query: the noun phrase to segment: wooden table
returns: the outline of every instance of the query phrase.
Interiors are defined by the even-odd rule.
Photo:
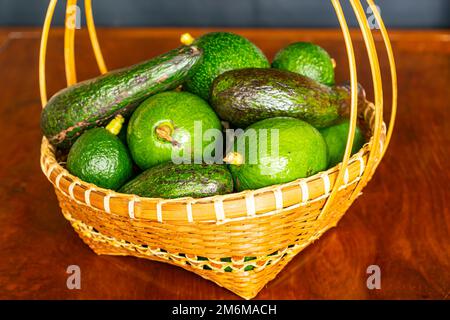
[[[256,298],[267,299],[448,299],[450,291],[450,241],[449,186],[449,157],[450,133],[449,129],[450,35],[448,31],[391,31],[399,76],[399,110],[396,129],[390,149],[371,182],[337,226],[297,256],[274,281],[270,282]],[[39,124],[40,103],[38,87],[38,53],[40,29],[2,29],[0,33],[0,209],[0,298],[17,299],[27,298],[40,299],[236,299],[235,295],[193,274],[173,266],[130,257],[96,256],[77,236],[60,212],[53,188],[40,171],[39,154],[41,135]],[[131,64],[176,47],[180,32],[191,31],[194,36],[207,30],[155,29],[100,30],[99,36],[109,69]],[[348,78],[347,59],[339,30],[234,30],[253,40],[271,58],[280,47],[297,40],[314,41],[326,48],[337,61],[337,79],[342,82]],[[65,86],[63,60],[63,34],[60,29],[52,32],[49,44],[47,76],[50,94]],[[76,39],[78,79],[86,79],[98,73],[85,29],[81,30]],[[371,96],[370,72],[361,37],[354,32],[360,79]],[[81,269],[81,290],[68,290],[66,286],[68,265],[78,265]],[[368,265],[378,265],[381,270],[381,290],[369,290],[366,285]],[[391,94],[386,55],[380,51],[385,77],[386,109],[390,104]]]

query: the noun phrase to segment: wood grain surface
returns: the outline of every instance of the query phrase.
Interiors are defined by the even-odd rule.
[[[450,270],[449,157],[450,133],[449,129],[450,31],[417,31],[391,31],[399,78],[399,109],[396,128],[391,146],[373,179],[337,226],[297,256],[256,298],[265,299],[448,299],[450,291]],[[130,257],[97,256],[79,239],[61,213],[52,187],[39,169],[39,152],[41,133],[39,128],[40,104],[38,85],[38,52],[40,31],[36,29],[0,29],[0,299],[238,299],[235,295],[193,274],[173,266]],[[166,51],[177,46],[180,33],[190,31],[194,36],[210,30],[202,29],[105,29],[98,32],[107,65],[111,69],[135,63]],[[340,30],[235,30],[253,40],[270,58],[284,45],[299,40],[316,42],[328,50],[337,62],[337,81],[342,82],[348,79],[347,58]],[[47,77],[50,96],[65,85],[63,58],[63,34],[61,30],[52,31],[49,43]],[[86,31],[82,29],[77,35],[76,44],[78,79],[85,79],[98,74]],[[370,69],[360,34],[353,32],[359,68],[359,79],[372,97]],[[391,96],[389,71],[379,34],[376,34],[385,81],[385,103],[389,110]],[[66,285],[68,265],[78,265],[81,269],[81,290],[69,290]],[[369,265],[379,265],[381,272],[381,290],[369,290],[366,285]]]

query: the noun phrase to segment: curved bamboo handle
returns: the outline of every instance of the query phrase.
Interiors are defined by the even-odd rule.
[[[77,82],[75,62],[74,52],[75,40],[75,31],[77,15],[76,4],[77,6],[77,0],[67,0],[66,11],[65,27],[64,42],[64,55],[66,76],[67,86],[71,86]]]
[[[41,105],[43,109],[47,103],[46,77],[45,73],[46,65],[46,55],[48,39],[51,24],[57,2],[57,0],[51,0],[48,7],[45,19],[42,33],[41,37],[39,59],[39,87],[40,89]]]
[[[397,86],[397,75],[396,71],[395,60],[391,43],[383,20],[373,1],[374,0],[366,0],[371,8],[377,22],[380,28],[380,31],[382,35],[390,66],[392,91],[391,114],[389,125],[384,146],[382,154],[380,160],[382,159],[389,145],[394,129],[397,110],[398,89]]]
[[[102,74],[106,73],[108,71],[104,60],[98,40],[92,10],[92,0],[85,0],[85,5],[86,21],[91,42],[94,53],[99,69]]]
[[[391,71],[393,96],[392,97],[392,111],[386,140],[384,146],[379,145],[383,126],[383,90],[381,72],[374,39],[369,26],[362,6],[359,0],[350,0],[351,5],[355,13],[362,33],[369,58],[375,97],[375,121],[370,151],[365,171],[356,186],[350,197],[350,204],[359,195],[361,190],[365,185],[372,175],[380,162],[386,151],[392,135],[395,122],[397,103],[397,79],[394,58],[391,45],[382,19],[373,1],[367,0],[368,3],[379,25],[388,55]],[[337,15],[345,40],[349,61],[352,92],[351,115],[349,134],[347,140],[346,149],[339,173],[333,188],[318,218],[325,217],[330,208],[337,193],[342,185],[344,175],[348,165],[348,160],[352,149],[354,132],[356,127],[357,105],[356,78],[356,64],[350,34],[341,5],[339,0],[331,0]],[[326,220],[321,226],[327,227]],[[334,220],[332,216],[328,220]]]
[[[67,85],[69,86],[77,82],[75,63],[74,45],[75,39],[75,26],[78,12],[76,7],[77,1],[75,0],[68,0],[66,8],[64,44],[64,52],[66,76]],[[39,58],[39,85],[42,109],[48,102],[46,82],[46,54],[49,34],[54,13],[58,0],[50,0],[43,27],[41,38]],[[108,71],[101,51],[96,32],[92,11],[92,0],[85,0],[86,21],[91,42],[94,53],[100,72],[103,74]]]
[[[381,159],[380,145],[380,140],[383,123],[383,96],[381,72],[374,39],[367,21],[364,10],[359,0],[358,1],[350,0],[352,6],[358,20],[364,40],[366,48],[368,52],[374,88],[375,104],[375,122],[370,151],[365,171],[358,184],[354,190],[349,200],[352,201],[357,197],[372,175],[374,170]]]
[[[357,71],[356,60],[352,41],[349,29],[341,6],[339,0],[331,0],[333,6],[336,12],[336,14],[342,30],[346,47],[350,72],[351,92],[351,100],[350,123],[349,133],[347,140],[346,148],[339,172],[333,187],[319,216],[318,219],[322,219],[331,208],[333,201],[337,195],[339,189],[343,183],[345,173],[347,169],[352,149],[355,131],[356,129],[357,114],[358,98],[358,92]]]

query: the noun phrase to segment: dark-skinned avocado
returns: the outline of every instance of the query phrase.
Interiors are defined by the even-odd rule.
[[[103,128],[93,128],[84,132],[71,148],[67,160],[67,168],[69,172],[86,182],[92,183],[100,187],[109,189],[116,190],[132,177],[133,173],[133,163],[130,155],[127,149],[120,139],[115,135],[118,133],[112,130]]]
[[[41,129],[51,144],[66,149],[87,129],[104,125],[117,115],[130,113],[141,101],[153,94],[175,88],[185,81],[189,70],[201,59],[201,50],[194,46],[184,46],[142,63],[130,67],[109,72],[96,78],[84,81],[64,89],[55,94],[48,102],[41,115]]]
[[[272,185],[284,183],[310,176],[327,168],[328,161],[327,156],[327,146],[322,136],[318,130],[304,121],[298,119],[285,117],[278,117],[262,120],[250,126],[237,138],[234,150],[229,152],[224,159],[230,166],[230,170],[233,176],[236,190],[240,191],[250,189],[256,189]]]
[[[289,45],[278,52],[275,57],[272,63],[272,67],[277,69],[291,71],[308,77],[320,83],[331,86],[335,84],[334,63],[328,52],[316,44],[305,42],[297,42]]]
[[[336,165],[341,162],[344,156],[348,136],[349,132],[349,126],[350,124],[348,119],[343,119],[336,124],[326,128],[320,129],[320,131],[325,140],[328,149],[329,167],[332,167]],[[353,154],[359,151],[365,142],[364,136],[358,126],[356,126],[353,144],[351,154]]]
[[[134,194],[145,197],[158,198],[175,198],[188,197],[199,198],[230,193],[233,191],[233,180],[231,174],[225,165],[189,164],[175,164],[171,162],[167,162],[156,166],[145,171],[134,179],[124,185],[119,191],[123,193]]]
[[[234,125],[243,128],[260,120],[275,117],[294,117],[305,121],[318,128],[326,127],[336,122],[341,115],[347,115],[350,107],[351,94],[348,86],[340,86],[330,87],[319,83],[305,76],[285,70],[249,68],[225,72],[214,80],[211,93],[211,104],[221,119],[228,121]],[[362,87],[359,92],[361,102],[365,101],[365,94]]]
[[[189,77],[184,86],[186,90],[199,96],[206,100],[209,99],[211,85],[214,79],[225,71],[237,69],[253,67],[258,68],[266,68],[270,67],[268,60],[260,49],[247,39],[239,35],[228,32],[214,32],[205,34],[192,43],[203,50],[202,60],[189,72]]]
[[[201,163],[210,146],[214,147],[211,153],[213,153],[215,146],[221,142],[217,139],[204,139],[203,134],[215,130],[220,136],[222,127],[220,120],[213,110],[206,101],[195,95],[188,92],[181,92],[171,91],[157,94],[144,101],[133,114],[128,125],[127,137],[128,145],[135,163],[143,170],[147,169],[160,163],[171,161],[177,161],[185,163],[191,160],[197,160],[196,164]]]

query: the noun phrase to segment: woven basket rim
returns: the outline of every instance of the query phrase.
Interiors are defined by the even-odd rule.
[[[77,202],[105,212],[117,214],[145,220],[172,221],[182,220],[191,222],[196,221],[226,221],[232,219],[275,213],[294,205],[306,205],[326,198],[340,169],[341,163],[333,167],[309,177],[297,179],[286,183],[268,186],[263,188],[201,198],[186,197],[171,199],[142,197],[137,195],[120,193],[113,190],[105,189],[84,181],[73,175],[56,159],[55,148],[43,137],[41,147],[41,166],[42,170],[54,187]],[[343,186],[357,182],[364,172],[366,161],[371,148],[373,138],[371,134],[369,141],[355,154],[349,159],[347,181]],[[290,205],[285,205],[283,198],[287,189],[295,188],[299,188],[300,200]],[[371,131],[373,127],[373,113],[374,107],[372,103],[368,102],[363,113],[364,119]],[[230,209],[227,205],[231,203],[236,207],[236,200],[246,207],[246,212],[239,212],[227,217],[223,214]],[[272,205],[268,205],[262,210],[257,209],[258,200],[266,201],[269,193],[273,199]],[[208,206],[215,214],[202,214],[198,215],[192,214],[196,206],[203,206],[202,210],[207,210]],[[123,205],[116,208],[110,203],[111,199],[120,199],[128,204],[125,209]],[[382,146],[384,142],[386,131],[384,122],[380,140]],[[162,205],[172,206],[171,210],[164,213],[164,220],[162,216]],[[322,190],[311,191],[315,189],[320,189],[317,184],[322,184]],[[186,214],[174,215],[184,210]],[[253,208],[249,205],[249,201],[253,202]]]

